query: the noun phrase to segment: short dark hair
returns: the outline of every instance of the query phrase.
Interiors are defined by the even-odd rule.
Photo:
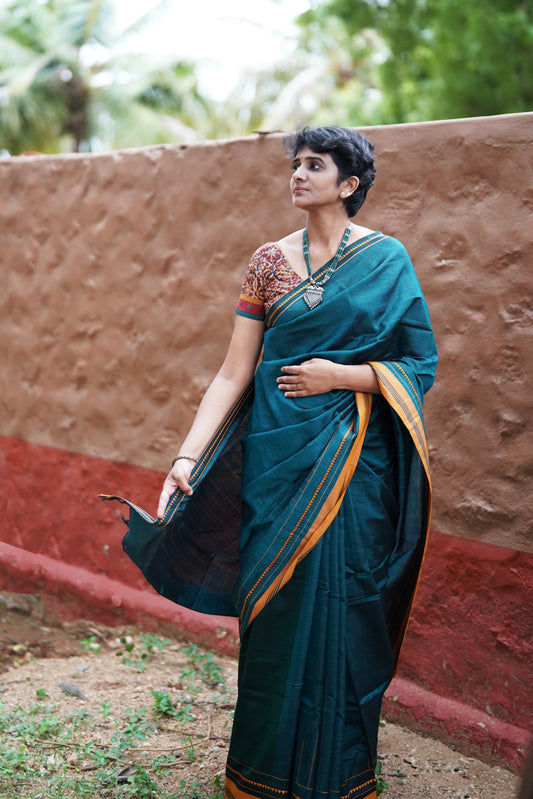
[[[364,136],[353,129],[336,126],[315,128],[305,127],[291,134],[287,134],[283,139],[284,148],[294,160],[301,148],[307,147],[314,152],[321,153],[329,153],[338,169],[339,175],[339,184],[350,177],[356,175],[359,179],[359,185],[355,192],[343,201],[349,218],[355,216],[365,201],[368,190],[373,186],[376,173],[373,144]]]

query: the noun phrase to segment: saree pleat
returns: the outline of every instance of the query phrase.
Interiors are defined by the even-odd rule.
[[[310,312],[303,299],[307,280],[273,304],[266,318],[263,357],[251,388],[237,402],[192,472],[193,498],[175,493],[162,519],[154,519],[132,504],[124,547],[155,588],[174,601],[203,612],[240,616],[239,691],[227,767],[226,794],[227,799],[361,799],[374,796],[377,737],[382,696],[394,672],[420,573],[430,515],[429,469],[422,413],[422,398],[433,382],[437,356],[425,302],[408,256],[400,243],[378,233],[366,237],[348,248],[327,284],[322,303]],[[294,399],[277,390],[276,379],[284,365],[301,363],[312,358],[325,358],[341,364],[371,363],[382,393],[374,396],[342,390]]]

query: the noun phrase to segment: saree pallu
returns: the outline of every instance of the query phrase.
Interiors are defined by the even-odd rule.
[[[360,799],[374,794],[377,733],[382,696],[393,674],[422,563],[430,510],[428,457],[422,418],[422,397],[433,381],[437,356],[426,305],[409,258],[399,241],[374,233],[348,247],[326,287],[322,304],[310,311],[303,299],[307,280],[278,300],[267,314],[263,357],[252,384],[238,401],[192,472],[193,497],[176,493],[159,521],[132,505],[124,548],[160,593],[197,611],[239,615],[241,639],[238,700],[227,767],[226,797],[278,797],[282,799]],[[380,384],[381,396],[339,390],[306,398],[286,398],[275,383],[282,366],[301,363],[314,357],[347,364],[370,363]]]

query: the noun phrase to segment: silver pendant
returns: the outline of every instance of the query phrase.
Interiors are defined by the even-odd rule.
[[[310,309],[312,309],[319,305],[322,302],[324,290],[322,287],[315,284],[311,284],[306,290],[303,297],[306,303]]]

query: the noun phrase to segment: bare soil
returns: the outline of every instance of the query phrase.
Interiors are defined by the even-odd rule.
[[[116,780],[132,762],[145,763],[148,771],[155,758],[174,754],[173,765],[164,768],[160,783],[164,796],[173,792],[182,797],[211,797],[216,794],[215,781],[222,782],[231,729],[231,712],[235,701],[237,684],[236,663],[232,658],[214,655],[214,660],[221,670],[222,683],[191,668],[191,651],[179,636],[170,639],[163,649],[147,652],[142,630],[131,628],[108,628],[88,622],[56,624],[44,618],[40,598],[0,593],[0,699],[8,713],[18,707],[29,709],[39,701],[37,691],[53,709],[55,714],[64,718],[83,708],[97,720],[83,733],[96,747],[109,748],[113,733],[132,711],[146,710],[145,718],[151,720],[151,733],[146,739],[137,741],[127,754],[128,761],[116,762],[109,777]],[[515,799],[519,780],[512,772],[463,755],[440,742],[387,722],[380,735],[379,755],[383,764],[382,776],[389,787],[382,793],[383,799]],[[154,689],[172,697],[177,717],[153,715]],[[68,769],[81,777],[88,766],[78,745],[66,756]],[[197,662],[208,663],[209,654],[198,649]],[[54,740],[47,740],[35,744],[54,751]],[[84,698],[68,692],[74,685]],[[5,795],[0,784],[0,799]],[[0,753],[5,742],[0,741]]]

